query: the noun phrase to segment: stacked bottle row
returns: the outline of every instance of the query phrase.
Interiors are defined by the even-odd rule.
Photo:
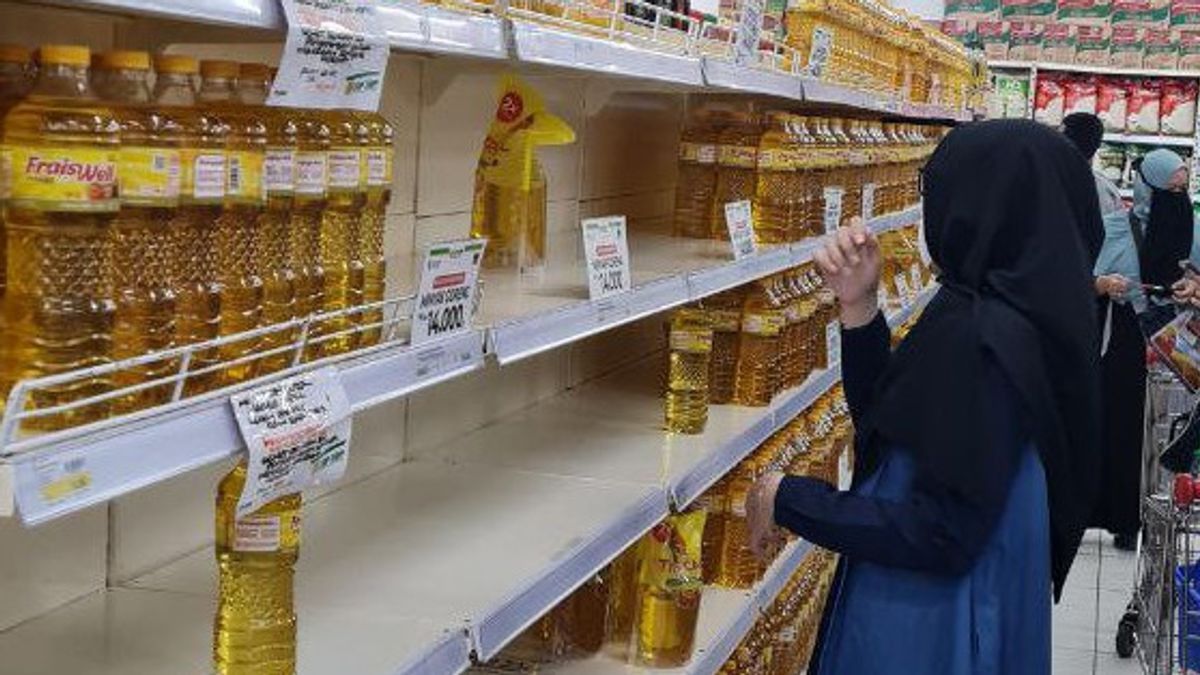
[[[675,235],[699,238],[729,239],[724,205],[747,199],[752,204],[755,239],[760,243],[794,242],[823,233],[859,215],[875,215],[901,210],[919,201],[918,172],[942,133],[937,128],[828,117],[807,117],[779,111],[764,113],[709,110],[696,115],[685,128],[681,136],[674,222]]]
[[[6,393],[16,381],[94,366],[382,300],[384,291],[383,223],[391,186],[392,126],[380,115],[345,111],[312,112],[265,106],[272,72],[262,65],[164,55],[153,59],[144,52],[114,52],[93,57],[86,47],[49,45],[40,48],[35,75],[26,88],[5,88],[2,107],[8,111],[2,130],[9,181],[5,191],[4,225],[8,284],[4,297],[1,390]],[[286,348],[298,338],[298,330],[277,330],[192,354],[183,396],[229,384],[290,365],[296,356]],[[174,374],[179,358],[149,360],[132,368],[33,392],[30,408],[52,407]],[[305,360],[346,352],[380,341],[381,309],[315,323]],[[98,402],[37,419],[25,428],[55,429],[168,401],[175,385],[149,386],[114,401]],[[35,70],[33,63],[19,65],[26,76]]]
[[[835,388],[819,399],[805,412],[769,438],[753,453],[696,500],[696,508],[703,508],[708,515],[704,530],[702,566],[705,583],[731,588],[748,588],[761,579],[770,563],[753,555],[749,548],[746,506],[747,495],[757,478],[774,471],[817,478],[836,486],[839,482],[842,457],[852,443],[853,431],[846,404],[839,388]]]
[[[765,611],[719,671],[720,675],[795,675],[804,671],[808,664],[815,642],[825,604],[836,571],[837,555],[821,549],[816,549],[807,555],[771,606]]]
[[[924,261],[919,246],[919,225],[915,223],[910,225],[883,233],[879,237],[882,259],[880,291],[883,300],[879,306],[897,309],[915,301],[917,294],[932,281],[932,271]]]
[[[834,299],[811,264],[807,264],[716,295],[674,312],[670,318],[665,404],[666,428],[672,432],[701,434],[707,422],[709,405],[734,403],[747,406],[767,406],[778,392],[802,384],[812,372],[828,366],[827,337],[831,325],[836,330],[836,311]]]

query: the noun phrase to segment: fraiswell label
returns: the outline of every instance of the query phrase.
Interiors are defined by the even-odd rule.
[[[11,199],[15,204],[47,210],[109,211],[117,209],[119,205],[116,197],[118,153],[116,149],[32,147],[12,146],[9,150],[11,171]]]

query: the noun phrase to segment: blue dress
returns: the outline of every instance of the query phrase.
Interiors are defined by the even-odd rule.
[[[839,573],[826,605],[822,634],[808,672],[823,675],[874,675],[884,673],[958,675],[1049,675],[1050,667],[1051,556],[1046,483],[1038,452],[1028,438],[1018,397],[995,368],[985,384],[991,390],[989,416],[979,433],[995,435],[1018,456],[1009,484],[1008,500],[985,512],[942,488],[920,480],[912,455],[902,448],[884,446],[871,458],[856,456],[856,480],[851,490],[843,493],[818,480],[793,476],[783,480],[775,502],[775,521],[816,544],[842,554]],[[879,317],[867,327],[843,332],[843,379],[850,410],[857,417],[869,406],[874,384],[890,357],[887,324]]]

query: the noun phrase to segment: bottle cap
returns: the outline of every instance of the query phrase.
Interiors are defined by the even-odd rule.
[[[150,70],[150,57],[147,52],[141,51],[118,50],[104,53],[100,55],[100,67],[109,70],[125,69],[130,70]]]
[[[177,55],[161,54],[155,57],[155,69],[160,73],[194,75],[199,71],[198,61],[193,57]]]
[[[200,72],[202,77],[207,79],[211,78],[216,79],[233,79],[237,77],[239,72],[239,65],[236,61],[216,60],[204,60],[200,62]]]
[[[11,63],[28,63],[31,59],[31,53],[29,49],[21,45],[9,44],[0,44],[0,62]]]
[[[269,80],[271,76],[271,68],[265,64],[255,63],[242,63],[239,65],[238,78],[253,80]]]
[[[87,67],[90,63],[90,50],[87,46],[47,44],[39,47],[39,61],[44,64],[51,64]]]

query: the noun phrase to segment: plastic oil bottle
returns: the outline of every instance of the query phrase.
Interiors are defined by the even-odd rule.
[[[683,130],[680,142],[676,188],[674,232],[675,236],[699,238],[709,238],[709,220],[712,209],[717,177],[717,140],[723,125],[720,117],[713,111],[697,118]]]
[[[657,668],[681,666],[691,659],[699,610],[702,584],[701,575],[701,549],[705,514],[704,510],[691,510],[684,513],[671,515],[643,538],[639,577],[640,588],[635,630],[636,640],[635,661],[638,665]]]
[[[732,289],[706,299],[704,305],[708,311],[710,324],[713,332],[713,346],[710,358],[709,389],[709,404],[727,404],[734,400],[743,300],[744,294],[741,289]]]
[[[758,166],[754,202],[754,228],[756,241],[767,243],[780,243],[788,240],[789,223],[794,219],[794,212],[802,208],[803,193],[797,164],[801,155],[799,145],[792,133],[789,114],[780,112],[768,113],[766,129],[760,139],[758,154]]]
[[[216,222],[218,264],[221,281],[221,309],[220,336],[235,335],[258,328],[262,322],[263,283],[260,271],[262,255],[259,223],[266,201],[263,179],[266,143],[266,128],[259,115],[238,105],[235,87],[240,65],[234,61],[206,60],[200,63],[202,82],[197,98],[199,105],[219,116],[225,128],[226,186],[221,214]],[[222,361],[230,361],[253,353],[259,349],[259,338],[239,340],[223,345],[220,354]],[[258,362],[252,360],[222,369],[222,380],[226,385],[254,377]]]
[[[666,427],[668,431],[690,434],[702,433],[708,418],[709,359],[712,348],[713,333],[708,323],[706,314],[701,308],[681,308],[672,314],[669,326],[669,347],[667,388],[665,404]]]
[[[624,551],[600,573],[610,589],[607,599],[605,622],[605,653],[619,660],[628,660],[637,613],[640,588],[639,578],[643,540],[639,540]]]
[[[176,340],[179,345],[213,340],[219,336],[221,317],[221,278],[218,263],[218,243],[216,223],[221,214],[226,188],[227,173],[225,147],[226,129],[223,122],[207,111],[196,108],[193,81],[199,73],[198,61],[190,57],[160,54],[155,61],[156,78],[154,96],[156,110],[178,122],[180,129],[180,201],[170,225],[177,255],[174,267],[176,311]],[[188,377],[184,393],[195,393],[210,389],[218,383],[217,372],[212,371]],[[189,370],[194,371],[214,365],[219,357],[215,349],[204,349],[192,354]]]
[[[778,386],[779,376],[775,363],[779,349],[780,334],[785,322],[783,313],[777,304],[766,281],[758,281],[747,293],[743,309],[736,382],[735,398],[738,404],[750,406],[765,406],[769,404]]]
[[[698,497],[693,503],[694,508],[704,509],[707,514],[702,542],[702,576],[705,584],[717,583],[720,569],[720,558],[724,543],[727,506],[728,478],[723,478]]]
[[[308,317],[323,310],[325,289],[325,272],[322,261],[321,246],[322,216],[327,206],[328,156],[331,132],[329,127],[318,114],[306,112],[289,111],[298,129],[296,150],[294,158],[295,184],[290,228],[289,255],[295,277],[296,313],[298,317]],[[307,358],[320,357],[320,348],[308,350]]]
[[[296,616],[293,603],[294,566],[299,555],[301,495],[289,495],[268,503],[251,515],[238,519],[235,510],[246,479],[246,467],[244,461],[223,478],[218,487],[215,522],[219,587],[218,608],[214,624],[213,660],[216,675],[294,675],[296,668]]]
[[[758,148],[763,129],[759,117],[753,113],[743,113],[733,118],[728,126],[720,133],[718,141],[718,178],[709,222],[711,239],[725,240],[729,237],[725,216],[725,205],[730,202],[753,199],[756,187]]]
[[[391,197],[393,174],[393,151],[394,127],[384,116],[374,113],[356,113],[367,129],[367,143],[363,151],[363,172],[366,188],[366,202],[359,221],[359,257],[363,265],[363,303],[370,304],[382,302],[385,294],[386,264],[384,241],[386,213]],[[364,328],[359,343],[364,346],[379,343],[382,333],[383,309],[379,307],[362,314],[362,323],[366,326],[379,324],[378,328]]]
[[[112,357],[118,361],[175,346],[175,290],[174,267],[177,256],[170,225],[179,206],[180,178],[179,127],[175,121],[152,108],[149,84],[150,60],[148,52],[117,51],[102,55],[99,60],[103,77],[98,79],[97,95],[112,106],[120,124],[122,141],[118,165],[120,210],[113,222],[113,263],[116,301]],[[167,376],[178,367],[174,358],[119,371],[113,376],[117,386],[128,386]],[[165,385],[117,399],[118,408],[125,411],[154,405],[168,401],[174,387]]]
[[[6,222],[9,285],[5,296],[3,333],[4,361],[4,392],[19,380],[104,364],[110,359],[114,311],[111,224],[118,211],[117,184],[119,126],[111,111],[94,97],[88,81],[90,53],[86,47],[46,44],[40,48],[41,70],[28,98],[11,109],[4,122],[4,144],[12,170]],[[107,391],[112,382],[104,376],[42,389],[32,395],[32,407],[42,408],[64,404]],[[26,428],[47,430],[98,419],[109,413],[110,405],[102,402],[26,422]]]
[[[258,231],[260,259],[259,270],[263,284],[262,325],[283,324],[296,318],[296,279],[290,254],[291,224],[295,187],[295,158],[299,129],[293,117],[284,109],[265,106],[270,84],[270,69],[263,64],[243,63],[239,68],[236,93],[238,103],[264,124],[266,132],[266,144],[262,173],[266,204],[259,217]],[[263,351],[286,347],[297,337],[294,330],[280,330],[263,335],[260,346]],[[261,372],[272,372],[290,366],[292,354],[285,352],[278,355],[264,357],[259,364]]]
[[[320,240],[320,262],[324,271],[323,312],[334,312],[360,306],[363,302],[364,268],[360,254],[359,218],[366,204],[366,188],[363,173],[363,146],[366,139],[366,129],[353,114],[341,111],[330,111],[322,115],[331,131],[331,144],[327,154],[328,186],[327,204],[321,219]],[[358,318],[342,315],[325,319],[313,327],[316,336],[329,336],[335,333],[346,333],[322,340],[320,348],[323,356],[345,353],[355,348],[359,340],[358,332],[352,332]]]
[[[33,83],[29,49],[18,45],[0,44],[0,120],[27,94]],[[4,294],[6,281],[5,276],[6,257],[5,252],[5,238],[3,234],[3,208],[9,192],[11,179],[11,169],[3,155],[4,150],[0,147],[0,299]]]

